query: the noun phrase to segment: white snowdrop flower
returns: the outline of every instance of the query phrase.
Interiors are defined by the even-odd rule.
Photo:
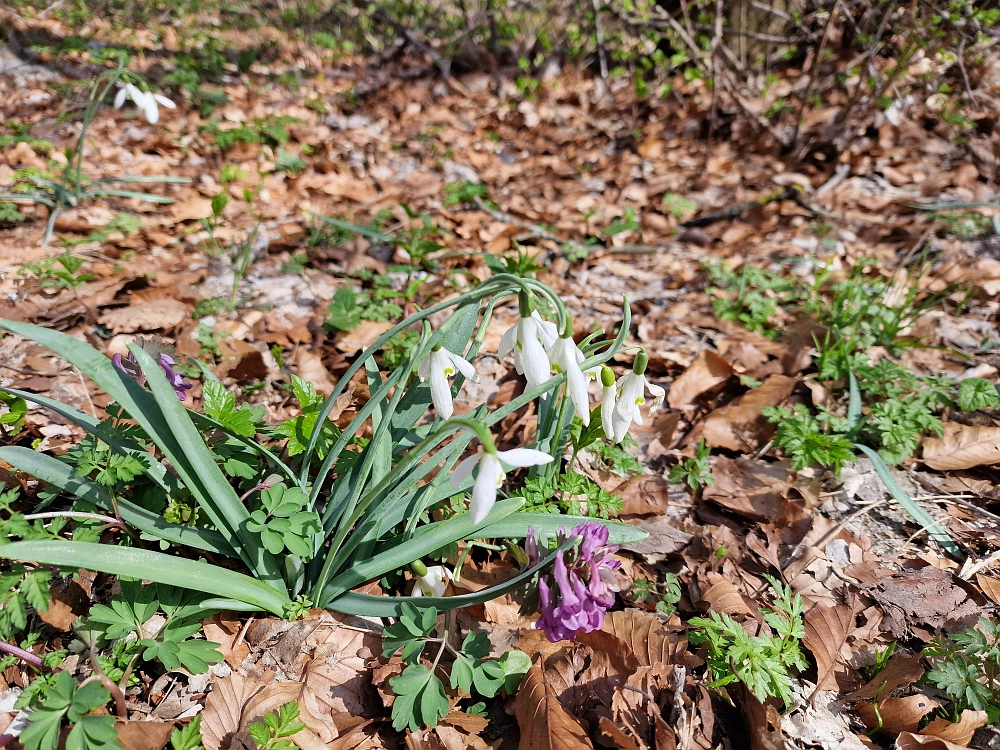
[[[647,389],[654,396],[649,406],[650,413],[658,410],[663,403],[665,392],[661,387],[649,383],[644,374],[649,359],[644,351],[640,351],[636,357],[632,372],[627,373],[618,380],[616,390],[617,398],[612,414],[613,441],[619,443],[623,440],[631,424],[642,424],[639,406],[645,403],[645,393]]]
[[[127,83],[118,91],[114,103],[115,108],[121,109],[127,99],[132,100],[143,113],[149,123],[154,125],[159,119],[159,113],[158,104],[170,109],[177,107],[173,101],[161,95],[143,92],[133,84]]]
[[[585,426],[590,424],[590,411],[587,384],[590,379],[596,376],[596,367],[585,373],[580,367],[585,357],[572,338],[572,318],[567,318],[562,337],[557,338],[547,349],[552,369],[557,373],[565,373],[568,393],[578,415]]]
[[[525,376],[529,390],[545,382],[550,378],[551,368],[544,341],[548,340],[554,342],[555,337],[534,309],[534,301],[523,291],[519,296],[520,316],[516,323],[504,333],[499,346],[499,355],[501,359],[513,350],[514,362],[517,373]]]
[[[416,597],[419,596],[425,596],[440,597],[444,596],[448,583],[452,578],[452,571],[442,566],[424,567],[426,572],[422,575],[416,575],[414,585],[411,595]]]
[[[453,401],[451,387],[448,378],[460,372],[468,379],[474,382],[479,382],[475,368],[466,360],[460,356],[445,349],[439,344],[420,364],[418,368],[418,376],[423,380],[429,380],[432,401],[439,416],[443,419],[449,419],[453,413]]]
[[[503,464],[517,468],[521,468],[546,464],[553,461],[553,456],[535,449],[519,448],[514,450],[492,452],[487,450],[469,457],[459,463],[451,477],[451,486],[456,489],[470,476],[474,468],[478,465],[479,471],[473,487],[470,508],[471,517],[474,524],[479,524],[486,518],[496,502],[497,489],[502,485],[505,475]]]
[[[536,310],[531,313],[531,317],[538,325],[543,346],[547,349],[552,346],[558,336],[558,328],[555,323],[544,320]]]
[[[613,370],[607,366],[602,366],[601,371],[602,396],[601,405],[601,413],[602,425],[605,435],[608,440],[614,440],[613,419],[613,413],[616,403],[617,388],[616,387],[616,381]]]

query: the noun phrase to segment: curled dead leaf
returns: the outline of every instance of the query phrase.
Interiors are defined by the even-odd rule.
[[[167,744],[169,737],[176,726],[172,722],[127,720],[117,720],[114,727],[118,733],[118,741],[125,750],[159,750]]]
[[[726,614],[750,615],[752,611],[741,596],[733,582],[727,579],[721,578],[711,585],[702,595],[702,599],[710,605],[710,610]]]
[[[768,422],[761,412],[762,407],[778,406],[790,396],[797,383],[797,379],[778,374],[774,374],[767,377],[762,384],[710,413],[704,422],[702,436],[709,445],[736,451],[756,451],[773,436],[776,426]]]
[[[614,635],[630,649],[640,666],[648,666],[661,663],[681,663],[687,647],[687,639],[679,630],[665,623],[653,614],[636,609],[628,609],[608,613],[601,629]]]
[[[896,740],[896,750],[960,750],[963,746],[952,743],[937,737],[926,735],[907,732],[901,732]]]
[[[896,689],[910,685],[921,677],[924,672],[919,654],[906,655],[898,654],[892,657],[887,664],[873,679],[857,690],[845,696],[844,701],[872,700],[878,696],[887,696],[892,694]]]
[[[884,731],[894,735],[904,732],[916,732],[923,717],[935,710],[940,704],[924,695],[912,695],[903,697],[889,697],[879,703],[877,711],[874,704],[867,702],[856,703],[854,707],[864,724],[871,729],[879,727]]]
[[[525,675],[517,694],[515,705],[515,713],[521,732],[519,750],[593,750],[593,746],[579,721],[564,709],[539,659]]]
[[[722,385],[732,376],[733,372],[732,366],[723,358],[711,351],[703,350],[697,356],[689,367],[674,381],[667,396],[667,400],[671,408],[679,409],[690,404],[701,395],[710,391]]]
[[[190,308],[181,301],[167,298],[156,301],[105,311],[97,321],[111,329],[113,333],[164,330],[172,328],[189,318]]]
[[[951,722],[939,717],[930,722],[919,734],[936,737],[950,743],[962,746],[968,746],[971,741],[976,730],[986,725],[988,718],[987,712],[967,709],[961,713],[958,722]]]
[[[944,424],[944,432],[942,437],[929,437],[923,441],[923,462],[931,468],[942,471],[963,469],[1000,463],[1000,427],[992,426],[974,426],[950,422]]]
[[[855,614],[849,607],[842,605],[832,607],[819,604],[808,611],[804,619],[804,633],[803,643],[813,654],[817,663],[817,690],[838,690],[838,683],[836,677],[837,666],[843,662],[840,652],[847,639],[855,627]]]
[[[385,332],[392,328],[394,324],[390,322],[368,321],[362,321],[357,327],[340,335],[335,342],[336,348],[343,353],[350,356],[372,345]]]

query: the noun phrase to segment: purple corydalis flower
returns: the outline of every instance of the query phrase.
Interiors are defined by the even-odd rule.
[[[609,536],[608,527],[596,522],[588,522],[573,528],[567,535],[564,528],[559,529],[556,545],[561,546],[566,540],[578,536],[582,538],[577,548],[558,552],[552,569],[539,579],[538,588],[540,617],[535,628],[542,630],[551,642],[574,639],[579,631],[588,632],[602,628],[606,610],[615,604],[614,593],[620,590],[614,573],[620,566],[620,562],[610,557],[619,547],[607,544]],[[525,548],[532,564],[537,564],[542,558],[533,529],[529,529]]]
[[[133,342],[155,359],[162,368],[167,379],[179,400],[184,401],[186,397],[186,391],[194,386],[185,380],[182,374],[172,368],[176,363],[172,356],[173,348],[155,336],[149,339],[136,338]],[[112,359],[115,365],[124,373],[135,380],[141,385],[145,385],[145,376],[131,351],[125,358],[120,354],[113,355]]]

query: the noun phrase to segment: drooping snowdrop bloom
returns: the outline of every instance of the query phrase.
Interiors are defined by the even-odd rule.
[[[568,393],[578,415],[585,426],[590,424],[590,411],[587,387],[588,381],[596,375],[596,367],[585,373],[579,366],[585,357],[572,338],[572,319],[567,314],[567,320],[563,330],[563,335],[555,340],[547,349],[552,369],[557,373],[565,373]]]
[[[601,367],[601,379],[602,391],[601,412],[602,426],[606,437],[609,441],[614,439],[613,420],[613,412],[615,407],[617,390],[614,372],[610,367],[605,365]]]
[[[535,449],[519,448],[507,451],[487,450],[469,457],[459,463],[451,477],[451,486],[457,489],[471,474],[478,464],[479,472],[473,487],[470,505],[470,512],[473,523],[478,524],[486,518],[496,501],[497,489],[502,485],[505,475],[503,464],[517,468],[522,468],[546,464],[553,461],[553,456]]]
[[[143,113],[149,123],[154,125],[159,119],[159,113],[158,104],[173,110],[176,106],[173,101],[161,95],[144,92],[133,84],[127,83],[117,93],[114,104],[116,109],[120,109],[127,99],[131,99]]]
[[[428,567],[420,563],[419,567],[426,571],[422,574],[418,574],[418,565],[414,562],[411,566],[416,575],[411,596],[425,596],[440,597],[444,596],[448,583],[452,578],[452,572],[443,566],[434,566]]]
[[[611,556],[619,547],[607,544],[610,532],[607,527],[597,522],[587,522],[572,529],[568,534],[560,527],[555,544],[561,546],[572,537],[583,537],[577,547],[566,552],[558,552],[553,568],[538,580],[538,611],[542,617],[535,623],[551,642],[574,639],[580,631],[589,632],[600,629],[604,622],[606,610],[614,605],[614,594],[621,588],[614,572],[622,565]],[[525,546],[531,566],[537,564],[549,551],[539,551],[533,528],[529,530]]]
[[[547,326],[555,326],[550,323],[546,324],[534,309],[534,301],[527,293],[521,292],[519,296],[519,318],[515,324],[505,332],[501,340],[498,353],[501,359],[513,350],[514,362],[517,373],[525,376],[529,390],[550,379],[551,366],[545,347],[545,341],[554,342],[555,337]],[[548,394],[543,394],[544,399]]]
[[[432,401],[439,416],[443,419],[449,419],[454,412],[451,388],[448,378],[453,376],[458,372],[473,382],[479,382],[475,369],[469,362],[460,356],[447,350],[438,344],[434,349],[420,364],[418,368],[418,376],[423,380],[429,380]]]
[[[627,373],[618,380],[616,387],[616,400],[612,415],[613,442],[619,443],[623,440],[633,422],[641,425],[642,421],[639,406],[645,403],[645,393],[647,388],[654,398],[649,404],[649,412],[654,412],[662,405],[665,394],[664,389],[648,382],[644,375],[648,361],[648,355],[640,350],[635,359],[632,372]]]

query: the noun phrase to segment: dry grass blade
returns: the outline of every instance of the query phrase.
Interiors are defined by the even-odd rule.
[[[535,662],[523,680],[516,699],[515,712],[521,731],[519,750],[575,750],[588,749],[592,750],[593,746],[579,721],[563,708],[539,661]]]

